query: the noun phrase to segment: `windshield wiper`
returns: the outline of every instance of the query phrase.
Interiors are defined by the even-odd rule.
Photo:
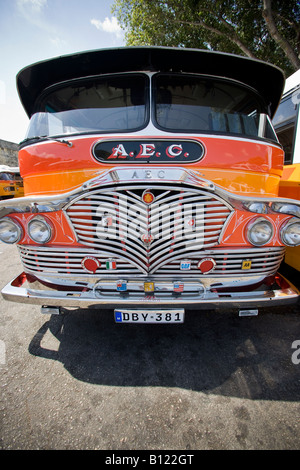
[[[21,145],[27,142],[32,141],[41,141],[46,140],[55,141],[60,143],[65,144],[69,147],[73,147],[73,143],[67,140],[66,140],[59,138],[52,137],[44,135],[45,136],[35,136],[27,138],[21,141],[19,145]]]

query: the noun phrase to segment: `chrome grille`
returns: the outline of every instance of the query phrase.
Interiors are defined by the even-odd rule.
[[[141,275],[141,271],[138,266],[124,258],[116,257],[116,270],[106,270],[107,253],[102,253],[96,250],[90,249],[83,250],[78,248],[40,247],[34,246],[23,246],[19,245],[19,250],[25,271],[32,274],[41,274],[49,276],[64,277],[68,278],[70,276],[83,278],[88,277],[105,278],[110,275],[127,278],[133,277],[137,275]],[[226,250],[217,248],[212,250],[202,250],[191,258],[191,270],[187,272],[180,271],[179,260],[173,260],[165,264],[157,270],[156,274],[168,279],[172,277],[190,278],[195,277],[216,277],[242,275],[269,275],[276,272],[284,256],[285,249],[282,247],[274,248],[236,249]],[[89,256],[97,257],[100,265],[95,274],[89,274],[83,268],[81,264],[82,259]],[[213,272],[202,275],[197,266],[199,260],[207,257],[211,257],[217,262]],[[251,269],[242,270],[242,260],[251,260]]]
[[[205,274],[205,276],[216,276],[224,274],[226,275],[253,274],[260,274],[267,275],[276,272],[284,257],[285,249],[284,247],[274,248],[254,248],[250,250],[248,249],[220,249],[208,250],[200,253],[196,260],[191,259],[191,268],[189,272],[190,275],[200,275],[197,265],[200,260],[206,258],[212,258],[216,263],[212,273]],[[157,270],[157,274],[172,274],[177,272],[180,268],[180,262],[177,260],[173,260],[172,262],[164,264],[161,268]],[[243,269],[242,265],[244,261],[250,261],[250,269]]]
[[[95,257],[99,262],[99,266],[97,273],[107,274],[109,272],[114,273],[114,270],[111,271],[105,267],[109,254],[108,252],[104,254],[94,250],[85,249],[85,250],[73,248],[58,248],[46,247],[19,246],[20,256],[24,267],[27,272],[34,273],[43,273],[48,275],[77,276],[90,275],[84,269],[81,263],[84,258],[89,257]],[[132,274],[139,274],[140,272],[138,268],[132,263],[130,263],[126,260],[118,258],[117,263],[117,274],[124,274],[129,272]]]
[[[120,185],[108,188],[98,188],[83,195],[72,201],[67,209],[67,213],[80,243],[101,253],[125,260],[145,274],[154,273],[164,265],[171,263],[179,257],[187,257],[218,244],[220,233],[231,211],[231,207],[219,197],[201,189],[182,185],[168,185],[154,184],[147,188],[143,185],[136,184],[129,187]],[[149,206],[143,201],[143,194],[146,189],[150,190],[155,199]]]

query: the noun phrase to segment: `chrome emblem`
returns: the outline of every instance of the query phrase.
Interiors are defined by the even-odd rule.
[[[142,201],[146,204],[148,205],[152,204],[155,200],[155,196],[153,194],[150,190],[145,190],[143,193],[142,197]]]
[[[145,233],[141,235],[141,239],[143,243],[147,246],[150,246],[154,239],[153,235],[148,232],[149,233]]]

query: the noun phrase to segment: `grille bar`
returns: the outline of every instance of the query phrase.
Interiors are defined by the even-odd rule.
[[[26,272],[36,274],[41,273],[51,276],[66,276],[71,275],[83,277],[84,276],[99,276],[103,275],[108,276],[112,275],[128,277],[147,273],[140,268],[134,261],[127,258],[113,256],[116,263],[116,270],[106,270],[106,261],[113,254],[91,249],[82,250],[81,248],[47,247],[25,246],[19,245],[20,256]],[[206,250],[202,250],[195,254],[190,258],[191,262],[191,269],[187,272],[180,271],[180,264],[179,259],[158,266],[155,274],[160,275],[171,275],[185,277],[210,277],[211,273],[204,275],[198,270],[197,265],[199,260],[207,257],[211,257],[217,262],[212,276],[229,276],[238,274],[249,275],[255,274],[268,275],[272,274],[276,272],[284,256],[285,249],[282,246],[277,248],[256,248],[252,250],[241,249],[229,250],[220,249]],[[96,257],[100,264],[95,274],[90,274],[83,269],[81,263],[84,257]],[[247,270],[242,269],[242,260],[251,260],[251,269]]]
[[[284,257],[285,249],[284,247],[274,248],[260,248],[249,250],[228,250],[218,249],[199,253],[199,257],[194,263],[191,257],[191,267],[190,274],[197,274],[199,277],[199,271],[197,267],[198,261],[207,257],[215,259],[216,265],[213,272],[214,276],[218,275],[249,274],[258,274],[267,275],[275,273],[279,267]],[[167,263],[160,267],[156,272],[158,274],[174,274],[178,271],[180,264],[180,260],[174,260],[170,263]],[[251,261],[251,269],[242,269],[242,262],[247,260]]]

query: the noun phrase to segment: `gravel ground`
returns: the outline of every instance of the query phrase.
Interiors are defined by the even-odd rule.
[[[115,325],[111,311],[79,311],[57,316],[41,315],[39,307],[8,302],[0,298],[0,377],[1,391],[0,414],[0,446],[1,450],[26,449],[47,449],[158,450],[237,449],[300,449],[300,363],[300,342],[297,350],[292,348],[300,338],[300,305],[280,310],[269,309],[255,317],[239,318],[235,311],[187,313],[184,325]],[[22,270],[16,248],[1,244],[0,248],[2,264],[1,288]]]

